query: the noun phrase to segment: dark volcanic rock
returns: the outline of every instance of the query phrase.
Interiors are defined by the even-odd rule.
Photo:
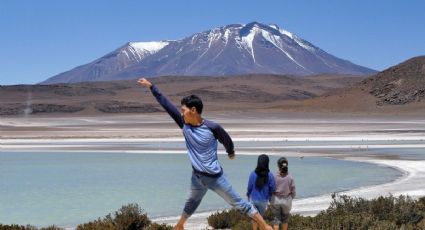
[[[183,97],[189,95],[194,94],[204,99],[211,101],[218,100],[234,100],[248,102],[257,102],[263,103],[272,102],[280,100],[297,100],[310,98],[318,96],[308,91],[294,89],[280,94],[275,94],[263,91],[259,89],[252,86],[244,85],[228,85],[217,90],[212,87],[205,87],[193,90],[183,92],[173,95],[174,96]]]
[[[59,112],[68,113],[72,113],[80,111],[84,109],[84,107],[78,106],[67,105],[49,104],[33,104],[31,107],[32,112],[30,112],[34,114],[39,113],[52,113]]]
[[[9,103],[7,104],[1,104],[0,107],[0,115],[13,115],[24,114],[25,105],[24,104],[16,103]]]
[[[110,101],[106,102],[100,102],[96,103],[95,108],[99,111],[106,113],[149,113],[163,111],[153,106],[155,105],[147,104],[142,104],[135,102],[113,101]]]
[[[425,56],[420,56],[409,60],[377,74],[365,80],[360,83],[361,87],[377,98],[377,105],[399,105],[423,100],[425,97]]]
[[[201,99],[210,101],[231,99],[233,100],[251,102],[269,102],[277,100],[282,99],[280,96],[264,92],[253,87],[247,86],[235,86],[234,87],[230,86],[224,88],[219,91],[215,90],[210,87],[206,87],[188,91],[183,92],[173,95],[174,96],[182,97],[193,94],[201,97]]]
[[[86,86],[80,87],[72,87],[66,86],[62,88],[56,88],[53,92],[58,95],[71,96],[79,96],[98,95],[115,95],[115,92],[105,89],[101,88],[85,87]]]
[[[22,115],[26,114],[49,113],[72,113],[80,111],[84,109],[84,107],[80,106],[67,105],[53,104],[33,104],[29,106],[25,104],[19,103],[11,103],[7,104],[1,104],[0,107],[0,115]]]
[[[51,85],[19,85],[5,86],[1,87],[1,91],[4,92],[12,91],[19,92],[27,93],[29,92],[33,93],[42,92],[51,92],[57,95],[70,96],[78,96],[101,95],[115,95],[114,89],[107,89],[95,87],[89,84],[85,85],[81,84],[67,84],[69,85],[61,84],[53,84]],[[116,87],[120,87],[121,90],[124,86],[114,86]]]

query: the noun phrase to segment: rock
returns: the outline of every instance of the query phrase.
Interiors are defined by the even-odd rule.
[[[27,110],[27,114],[48,113],[72,113],[80,111],[84,109],[84,107],[80,106],[67,105],[55,104],[33,104],[29,106],[25,104],[21,103],[10,103],[8,104],[1,104],[0,107],[0,115],[24,115]]]
[[[106,102],[99,102],[95,104],[95,108],[99,111],[106,113],[150,113],[162,111],[154,106],[155,105],[147,104],[141,104],[136,102],[110,101]]]

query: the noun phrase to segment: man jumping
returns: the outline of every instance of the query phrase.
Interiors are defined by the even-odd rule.
[[[192,167],[192,172],[190,194],[186,202],[180,219],[174,228],[176,230],[182,230],[187,219],[194,213],[208,189],[214,191],[232,206],[245,213],[258,223],[262,230],[272,230],[272,227],[267,224],[252,204],[242,199],[233,188],[227,178],[224,174],[217,157],[217,140],[223,144],[228,154],[229,159],[234,159],[235,155],[233,142],[227,132],[218,124],[201,117],[203,106],[201,99],[195,95],[184,97],[181,101],[181,112],[164,96],[161,93],[156,86],[144,78],[138,80],[139,84],[151,90],[152,94],[161,105],[168,113],[182,130]]]

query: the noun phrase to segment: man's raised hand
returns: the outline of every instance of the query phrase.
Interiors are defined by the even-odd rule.
[[[149,88],[152,86],[152,83],[147,80],[144,78],[140,78],[137,82],[144,87]]]

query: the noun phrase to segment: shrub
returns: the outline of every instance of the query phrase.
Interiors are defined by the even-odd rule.
[[[340,196],[332,195],[333,199],[330,206],[327,210],[323,211],[314,217],[305,217],[294,215],[290,220],[289,227],[297,229],[385,229],[420,229],[418,226],[422,221],[424,215],[423,206],[420,199],[416,201],[407,196],[403,196],[395,197],[391,195],[387,197],[380,197],[370,200],[366,200],[362,198],[355,198],[344,195]]]
[[[38,229],[37,227],[29,225],[24,226],[20,225],[14,225],[16,224],[10,225],[4,225],[0,224],[0,230],[64,230],[61,228],[59,228],[55,226],[51,226]]]
[[[174,227],[164,224],[160,224],[154,223],[150,225],[144,230],[172,230],[173,228]]]
[[[216,229],[220,229],[231,228],[241,222],[249,222],[250,218],[246,215],[235,209],[230,209],[232,210],[221,211],[223,212],[217,212],[209,216],[207,219],[210,226]]]
[[[62,228],[60,228],[53,225],[53,226],[46,227],[44,228],[39,229],[41,230],[65,230]]]
[[[16,224],[8,225],[4,225],[0,224],[0,230],[37,230],[37,228],[33,226],[27,225],[28,226],[14,225]]]
[[[417,210],[420,211],[425,212],[425,197],[422,197],[418,199],[417,204]]]
[[[388,230],[398,229],[409,230],[414,230],[425,229],[425,197],[415,200],[408,196],[403,196],[395,197],[391,195],[387,197],[380,197],[370,200],[343,195],[339,196],[333,193],[331,205],[325,210],[313,217],[297,215],[291,215],[289,221],[289,229],[312,230],[317,230],[321,229],[326,230]],[[249,218],[235,210],[231,210],[216,213],[208,217],[208,222],[213,228],[250,229],[250,223]],[[265,216],[265,220],[269,222],[273,219],[271,213],[268,209]]]
[[[123,206],[117,211],[112,214],[108,214],[103,218],[99,218],[91,222],[78,225],[76,229],[79,230],[170,230],[173,228],[165,224],[152,223],[145,212],[136,204],[129,204],[124,206]],[[25,226],[17,225],[4,225],[0,224],[0,230],[65,230],[55,226],[51,226],[43,228],[39,228],[29,225]]]
[[[95,220],[95,221],[83,224],[77,226],[77,230],[136,230],[143,229],[149,226],[151,222],[148,217],[137,204],[129,204],[122,207],[112,215],[113,214],[109,214],[102,219]]]
[[[252,225],[251,221],[242,221],[238,223],[231,228],[233,230],[245,230],[252,229]]]

